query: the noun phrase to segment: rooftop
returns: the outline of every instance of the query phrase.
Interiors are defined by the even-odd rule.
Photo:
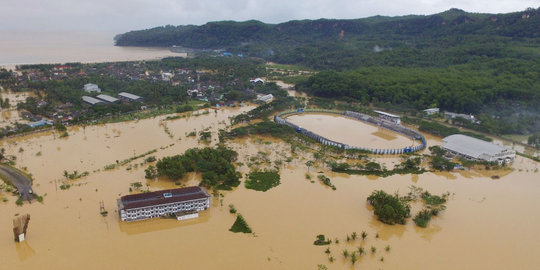
[[[509,150],[505,147],[488,142],[472,137],[464,135],[459,134],[455,134],[444,138],[443,141],[443,147],[450,150],[478,159],[484,154],[491,156],[494,156],[502,152],[508,151]]]
[[[107,95],[103,94],[99,94],[101,95],[97,95],[96,98],[102,100],[106,102],[113,103],[119,101],[117,98]]]
[[[82,100],[87,103],[91,105],[94,105],[99,103],[103,103],[104,102],[100,100],[89,96],[82,96]]]
[[[141,97],[130,93],[124,92],[122,92],[118,94],[121,97],[123,97],[133,100],[141,99]]]
[[[144,207],[165,204],[177,202],[208,198],[210,196],[205,190],[197,186],[188,187],[175,189],[164,190],[152,192],[128,195],[124,196],[120,199],[124,209],[128,209]]]
[[[400,116],[394,115],[386,112],[380,111],[375,110],[374,112],[378,114],[383,115],[394,118],[400,118]]]

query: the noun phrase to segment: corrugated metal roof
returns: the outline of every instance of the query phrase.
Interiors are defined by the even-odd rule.
[[[102,94],[98,95],[97,94],[96,98],[102,100],[106,102],[113,103],[119,101],[119,99],[113,97],[108,95]]]
[[[396,118],[400,118],[400,116],[394,115],[386,112],[380,111],[375,110],[374,112],[376,112],[378,114],[384,115],[389,117]]]
[[[82,100],[85,102],[90,104],[93,105],[100,103],[102,103],[104,102],[100,100],[92,97],[86,96],[82,96]]]
[[[130,93],[124,92],[122,92],[118,94],[119,96],[127,98],[133,100],[141,99],[141,97]]]
[[[508,149],[502,146],[498,145],[475,138],[460,134],[455,134],[444,138],[443,141],[443,148],[469,156],[475,158],[480,159],[482,154],[493,156],[502,152],[508,151]]]

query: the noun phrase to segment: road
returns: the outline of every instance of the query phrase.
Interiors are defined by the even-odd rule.
[[[12,185],[16,187],[23,201],[25,200],[29,201],[35,198],[31,187],[32,183],[31,179],[19,171],[13,168],[4,165],[0,165],[0,174],[1,174],[8,178]]]

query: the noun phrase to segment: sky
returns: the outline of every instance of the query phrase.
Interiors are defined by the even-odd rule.
[[[254,19],[269,23],[278,23],[291,20],[329,18],[346,19],[367,17],[377,15],[393,16],[414,14],[419,15],[427,15],[441,12],[455,7],[470,12],[493,13],[504,13],[524,10],[529,7],[540,8],[540,0],[418,0],[414,1],[402,0],[213,0],[44,0],[0,0],[0,31],[70,31],[74,30],[118,33],[167,25],[182,25],[189,24],[200,25],[210,21],[229,20],[242,21]]]

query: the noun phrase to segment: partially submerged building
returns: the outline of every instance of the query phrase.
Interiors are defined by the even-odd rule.
[[[198,217],[198,211],[209,209],[210,203],[210,196],[203,188],[196,186],[190,187],[166,190],[138,194],[126,195],[117,200],[119,214],[122,221],[131,221],[140,220],[169,215],[176,214],[179,220],[190,218]]]
[[[386,112],[374,110],[376,111],[373,112],[377,113],[379,118],[382,119],[387,120],[397,125],[399,125],[401,124],[400,120],[400,116],[394,115]]]
[[[498,145],[475,138],[460,134],[455,134],[444,138],[442,147],[448,154],[470,160],[482,160],[490,162],[497,162],[500,164],[513,162],[515,155],[515,151],[502,146]]]
[[[143,100],[143,98],[137,95],[132,94],[127,92],[120,92],[118,95],[119,99],[125,101],[129,101],[127,102],[133,101],[142,102]]]

